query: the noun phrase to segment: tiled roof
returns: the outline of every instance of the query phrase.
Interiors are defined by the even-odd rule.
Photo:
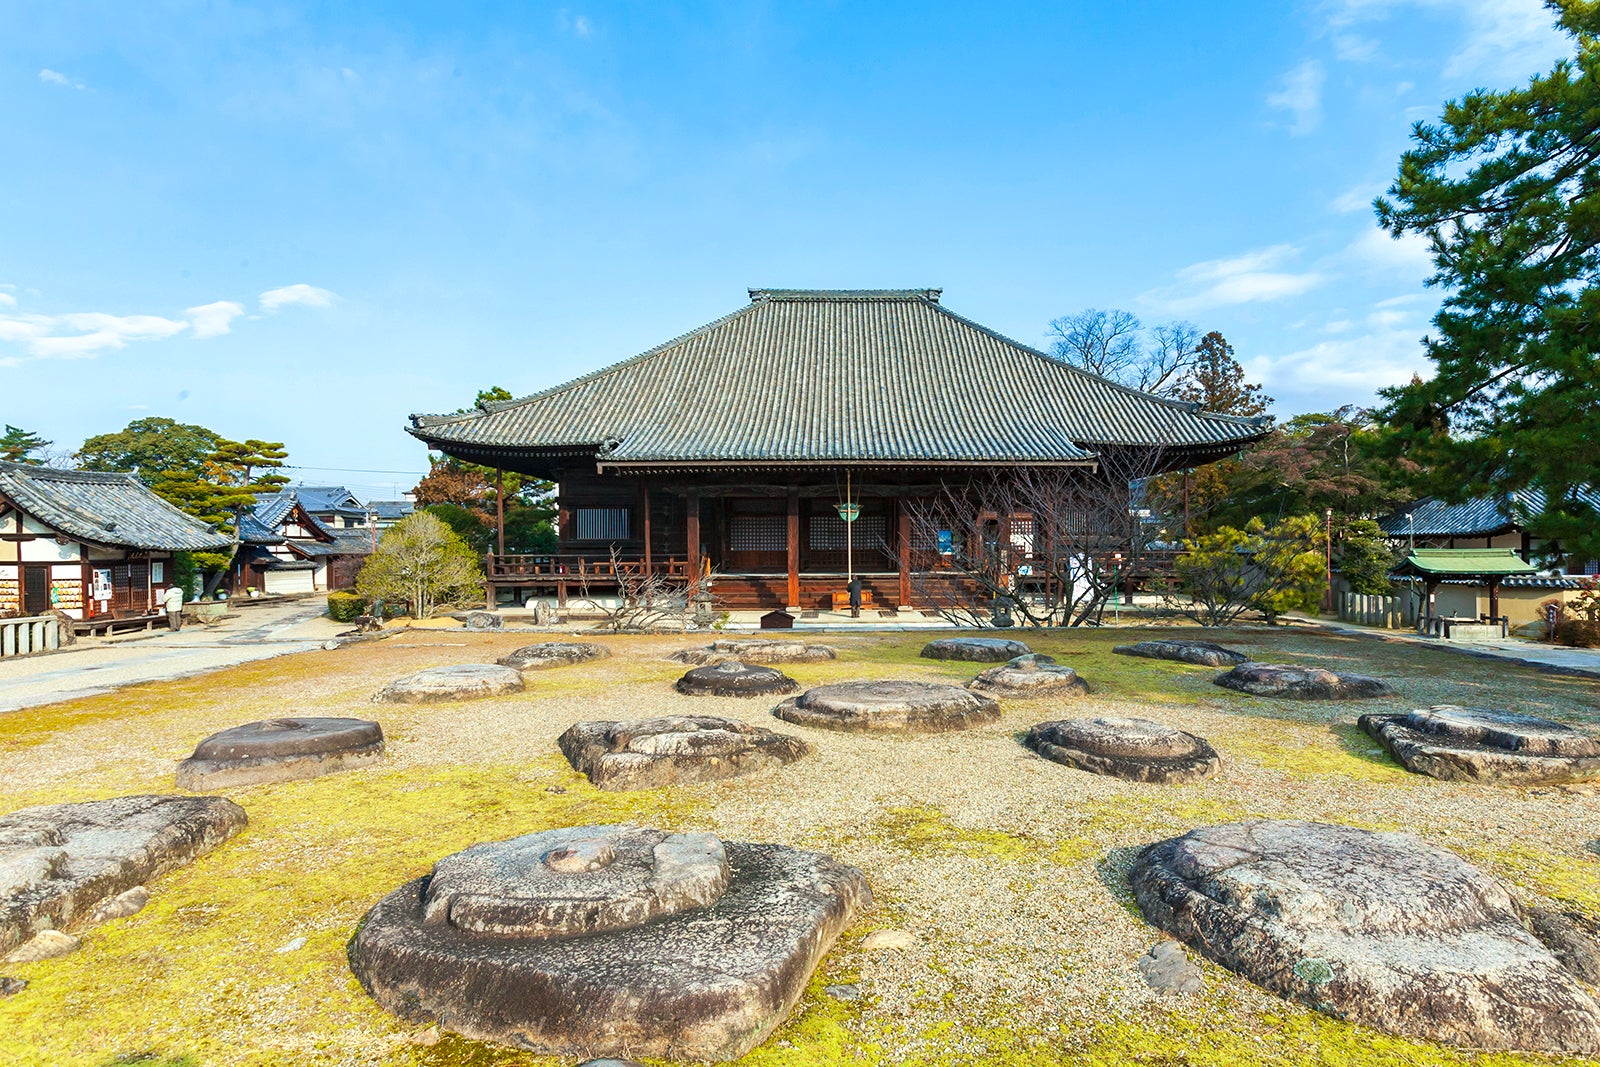
[[[368,501],[368,507],[377,520],[387,521],[400,519],[413,513],[415,506],[412,502],[406,500],[380,501]]]
[[[232,539],[163,500],[131,475],[57,469],[0,461],[0,494],[28,514],[75,539],[101,545],[161,551],[223,550],[232,547]]]
[[[243,543],[256,545],[279,544],[286,540],[277,532],[276,527],[265,524],[257,516],[257,512],[249,511],[242,514],[240,520],[240,539]]]
[[[1141,393],[1073,368],[961,317],[940,306],[938,290],[836,291],[752,290],[748,307],[633,358],[533,396],[489,404],[467,415],[413,416],[409,432],[444,452],[470,458],[476,450],[563,449],[595,453],[603,465],[746,462],[751,463],[1069,463],[1089,461],[1103,445],[1162,446],[1217,456],[1237,449],[1267,432],[1267,421],[1207,413],[1190,404]]]
[[[1391,537],[1489,536],[1522,527],[1544,509],[1545,498],[1542,489],[1530,488],[1511,492],[1499,497],[1479,497],[1455,504],[1446,503],[1435,498],[1425,498],[1414,505],[1378,520],[1380,527]],[[1578,497],[1600,511],[1600,493],[1584,487]]]
[[[1523,560],[1511,548],[1476,548],[1438,549],[1418,548],[1412,550],[1396,569],[1396,573],[1437,576],[1516,575],[1531,575],[1537,573],[1537,568]]]

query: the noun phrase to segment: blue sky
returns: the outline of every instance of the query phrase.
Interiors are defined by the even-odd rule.
[[[1566,49],[1537,0],[1328,0],[1324,2],[965,4],[333,4],[49,3],[0,0],[0,420],[39,431],[65,448],[149,414],[204,424],[229,436],[285,440],[300,477],[387,498],[425,469],[425,450],[401,431],[408,412],[453,410],[491,383],[527,393],[628,356],[743,305],[746,287],[943,287],[947,306],[1024,342],[1042,346],[1051,318],[1088,307],[1126,307],[1151,324],[1177,318],[1223,332],[1284,414],[1370,401],[1375,389],[1426,369],[1418,343],[1437,304],[1424,249],[1377,232],[1368,205],[1391,178],[1411,124],[1472,87],[1510,85],[1546,68]]]

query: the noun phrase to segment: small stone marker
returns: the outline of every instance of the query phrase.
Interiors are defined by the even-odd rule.
[[[1174,784],[1201,780],[1216,773],[1222,761],[1209,742],[1192,734],[1147,719],[1123,717],[1068,719],[1042,723],[1031,728],[1023,743],[1049,760],[1086,771],[1134,781],[1161,784]]]
[[[22,809],[0,818],[0,952],[6,952],[46,931],[55,932],[93,914],[97,907],[216,848],[246,825],[245,812],[236,804],[220,797],[138,796]]]
[[[713,716],[673,716],[628,722],[579,722],[563,733],[557,744],[574,768],[584,774],[599,788],[610,790],[632,790],[728,779],[787,764],[806,755],[811,749],[800,739],[739,721]]]
[[[1211,642],[1183,640],[1156,640],[1127,645],[1116,646],[1111,650],[1117,654],[1146,658],[1161,659],[1214,667],[1238,665],[1249,661],[1249,655]]]
[[[1214,678],[1214,684],[1252,695],[1306,700],[1339,700],[1362,699],[1391,695],[1392,691],[1387,684],[1377,679],[1360,675],[1335,673],[1322,668],[1291,665],[1244,663]]]
[[[1553,720],[1498,710],[1442,705],[1398,715],[1362,715],[1358,721],[1362,729],[1372,735],[1407,769],[1441,779],[1526,784],[1577,782],[1600,777],[1600,739]]]
[[[724,661],[691,669],[674,684],[677,691],[686,695],[704,695],[724,697],[745,697],[779,695],[797,691],[800,687],[795,680],[774,668],[733,661]]]
[[[936,639],[925,645],[920,654],[923,658],[979,662],[1003,662],[1019,656],[1030,654],[1032,650],[1025,643],[1011,639],[972,637]]]
[[[463,1035],[549,1056],[642,1056],[687,1060],[731,1060],[753,1048],[784,1021],[828,947],[872,899],[862,872],[818,854],[778,846],[724,842],[706,833],[673,834],[627,824],[548,831],[473,847],[438,862],[431,878],[409,882],[376,904],[359,927],[348,949],[349,965],[365,989],[382,1006],[412,1022],[432,1022]]]
[[[1261,820],[1203,828],[1148,847],[1137,857],[1130,876],[1137,903],[1149,921],[1235,972],[1276,994],[1387,1033],[1474,1049],[1591,1057],[1600,1052],[1600,1005],[1524,924],[1516,903],[1502,885],[1455,855],[1409,835],[1318,823]]]
[[[1158,993],[1185,996],[1198,994],[1204,990],[1203,972],[1191,960],[1181,944],[1173,940],[1156,943],[1137,963],[1138,969],[1148,985]]]
[[[475,611],[467,613],[464,620],[464,629],[475,631],[493,631],[503,629],[504,624],[502,616],[496,613],[488,611]]]
[[[177,787],[197,792],[240,787],[262,783],[313,778],[325,774],[367,766],[380,760],[384,751],[383,734],[379,723],[352,718],[278,718],[229,728],[203,739],[190,757],[179,765],[176,779]]]
[[[544,669],[577,664],[611,656],[610,650],[605,645],[594,643],[564,642],[547,642],[522,647],[498,659],[497,664],[522,671]]]
[[[860,947],[862,951],[870,952],[903,950],[912,946],[915,942],[915,936],[907,930],[890,928],[872,931],[862,940]]]
[[[32,938],[10,953],[4,960],[8,963],[27,963],[43,961],[66,955],[77,950],[81,943],[80,939],[53,929],[47,929],[41,931]]]
[[[428,703],[498,696],[522,691],[525,687],[520,672],[512,668],[495,664],[458,664],[427,669],[394,681],[377,692],[372,699],[380,703]]]
[[[780,704],[772,713],[780,719],[801,725],[857,732],[932,733],[964,729],[999,719],[1000,707],[992,698],[956,686],[905,680],[876,680],[838,683],[811,689]]]
[[[116,919],[130,916],[142,910],[147,904],[150,898],[149,890],[142,886],[135,886],[98,906],[90,916],[90,923],[96,925]]]
[[[703,648],[685,649],[674,652],[669,658],[676,662],[695,664],[706,664],[732,660],[755,664],[824,662],[836,659],[836,651],[829,646],[793,640],[748,639],[744,640],[719,640]]]
[[[1056,663],[1051,656],[1037,654],[1028,654],[1013,658],[1005,663],[982,672],[968,685],[969,689],[998,697],[1009,697],[1080,696],[1090,692],[1087,683],[1070,667]]]

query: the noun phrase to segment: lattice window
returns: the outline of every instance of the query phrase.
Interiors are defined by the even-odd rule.
[[[785,516],[741,515],[731,518],[729,526],[729,547],[732,552],[779,552],[787,550],[787,520]]]
[[[810,523],[809,548],[816,551],[846,551],[845,522],[836,516],[819,515],[812,517]],[[888,528],[887,517],[882,515],[861,515],[854,524],[853,544],[857,549],[880,548],[888,545],[887,534]]]
[[[628,508],[577,508],[574,512],[574,531],[576,541],[610,541],[625,540],[630,537],[630,512]]]

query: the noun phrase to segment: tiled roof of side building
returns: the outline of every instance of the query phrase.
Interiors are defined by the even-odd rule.
[[[1434,498],[1426,498],[1407,508],[1378,520],[1381,529],[1392,537],[1489,536],[1521,527],[1544,509],[1545,499],[1542,489],[1530,488],[1495,496],[1480,497],[1453,504]],[[1600,493],[1588,487],[1579,490],[1579,498],[1600,511]]]
[[[1268,421],[1207,413],[1194,405],[1138,392],[1084,372],[954,314],[940,304],[938,290],[833,291],[752,290],[749,306],[640,355],[530,397],[488,404],[466,415],[412,416],[411,434],[448,453],[488,449],[567,449],[595,452],[602,464],[753,463],[1086,463],[1104,446],[1168,447],[1192,454],[1226,455],[1265,434]]]
[[[165,501],[129,474],[66,470],[0,461],[0,495],[28,514],[75,539],[100,545],[160,551],[222,550],[232,546],[232,539]]]

